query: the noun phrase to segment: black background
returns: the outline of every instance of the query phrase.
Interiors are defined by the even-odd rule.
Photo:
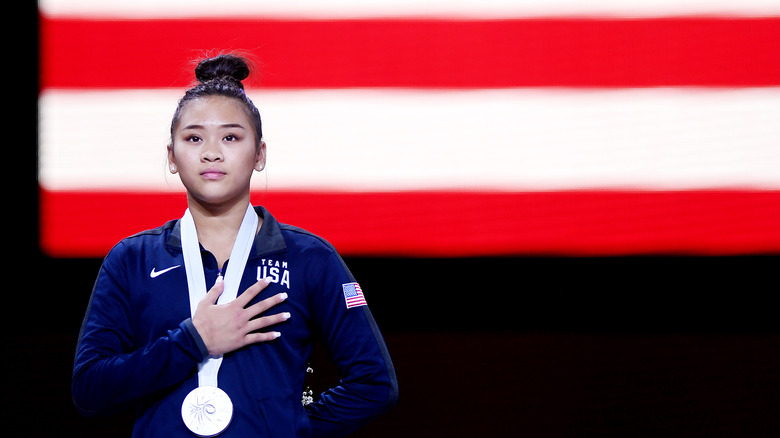
[[[400,404],[356,435],[361,437],[500,436],[564,437],[603,436],[668,436],[683,437],[780,436],[780,358],[777,316],[777,256],[705,257],[660,255],[641,257],[589,258],[519,257],[462,259],[346,258],[363,289],[393,357],[400,385]],[[100,419],[83,419],[71,404],[69,384],[76,339],[100,259],[51,259],[39,253],[37,241],[37,143],[33,134],[37,128],[37,82],[30,73],[38,58],[32,48],[6,62],[6,76],[25,86],[12,88],[10,128],[6,146],[12,178],[6,181],[6,238],[4,319],[6,386],[5,418],[32,436],[129,436],[132,420],[129,415]],[[335,378],[324,357],[317,357],[313,382],[316,390]],[[38,13],[28,9],[31,24]]]
[[[631,436],[777,436],[780,431],[777,409],[780,404],[780,354],[773,300],[775,256],[726,258],[672,257],[599,258],[591,259],[514,257],[493,259],[346,259],[360,282],[385,337],[397,371],[401,396],[398,406],[357,434],[364,437],[431,436]],[[127,436],[132,422],[130,415],[101,419],[84,419],[77,414],[70,400],[69,381],[77,333],[100,260],[39,258],[34,271],[42,274],[22,287],[30,301],[5,300],[8,317],[26,315],[10,332],[11,392],[14,396],[13,417],[42,434],[65,432],[82,436]],[[336,378],[323,355],[316,356],[313,383],[315,391]]]

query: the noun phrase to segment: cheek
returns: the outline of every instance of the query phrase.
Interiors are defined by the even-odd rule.
[[[252,151],[242,150],[239,154],[238,152],[234,155],[232,157],[234,163],[243,163],[238,167],[245,167],[250,170],[254,169],[256,165],[257,155],[254,149],[250,150]]]
[[[188,170],[194,168],[200,161],[200,157],[196,154],[193,153],[192,149],[188,150],[188,148],[182,147],[176,147],[171,154],[169,152],[168,159],[169,163],[175,165],[177,173],[180,177],[184,176],[186,177]]]

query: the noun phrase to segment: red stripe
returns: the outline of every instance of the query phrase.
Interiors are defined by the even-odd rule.
[[[713,191],[636,192],[626,191],[583,191],[524,193],[420,192],[375,193],[330,193],[274,192],[253,195],[253,203],[265,205],[280,221],[303,227],[329,240],[345,255],[456,256],[509,255],[567,255],[690,254],[711,255],[750,254],[780,251],[780,191]],[[181,216],[186,206],[185,195],[173,193],[117,193],[51,192],[43,190],[41,194],[41,241],[43,252],[53,256],[101,257],[122,237]]]
[[[262,74],[261,85],[266,88],[353,87],[507,87],[530,86],[614,87],[648,86],[759,86],[780,85],[780,61],[776,47],[780,37],[780,17],[746,18],[683,17],[643,19],[533,19],[487,20],[383,19],[344,20],[186,19],[92,21],[79,19],[41,19],[41,87],[114,88],[187,86],[192,79],[192,69],[188,63],[206,49],[249,49],[259,60]]]

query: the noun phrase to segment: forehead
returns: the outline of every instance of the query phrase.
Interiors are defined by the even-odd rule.
[[[232,125],[239,124],[247,129],[251,129],[251,120],[245,110],[243,103],[235,99],[221,96],[210,96],[208,97],[198,98],[188,101],[182,108],[180,119],[179,128],[184,129],[189,126],[196,125],[205,127],[212,126]]]

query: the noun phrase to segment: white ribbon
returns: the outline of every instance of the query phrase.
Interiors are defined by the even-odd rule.
[[[241,278],[252,247],[259,220],[251,204],[249,204],[243,219],[230,255],[230,262],[224,277],[224,290],[216,303],[222,304],[230,302],[236,298]],[[188,208],[181,220],[181,237],[185,268],[188,284],[191,314],[194,314],[198,304],[203,299],[207,291],[204,272],[194,220]],[[198,376],[199,386],[217,386],[217,376],[223,357],[208,357],[198,365]]]

